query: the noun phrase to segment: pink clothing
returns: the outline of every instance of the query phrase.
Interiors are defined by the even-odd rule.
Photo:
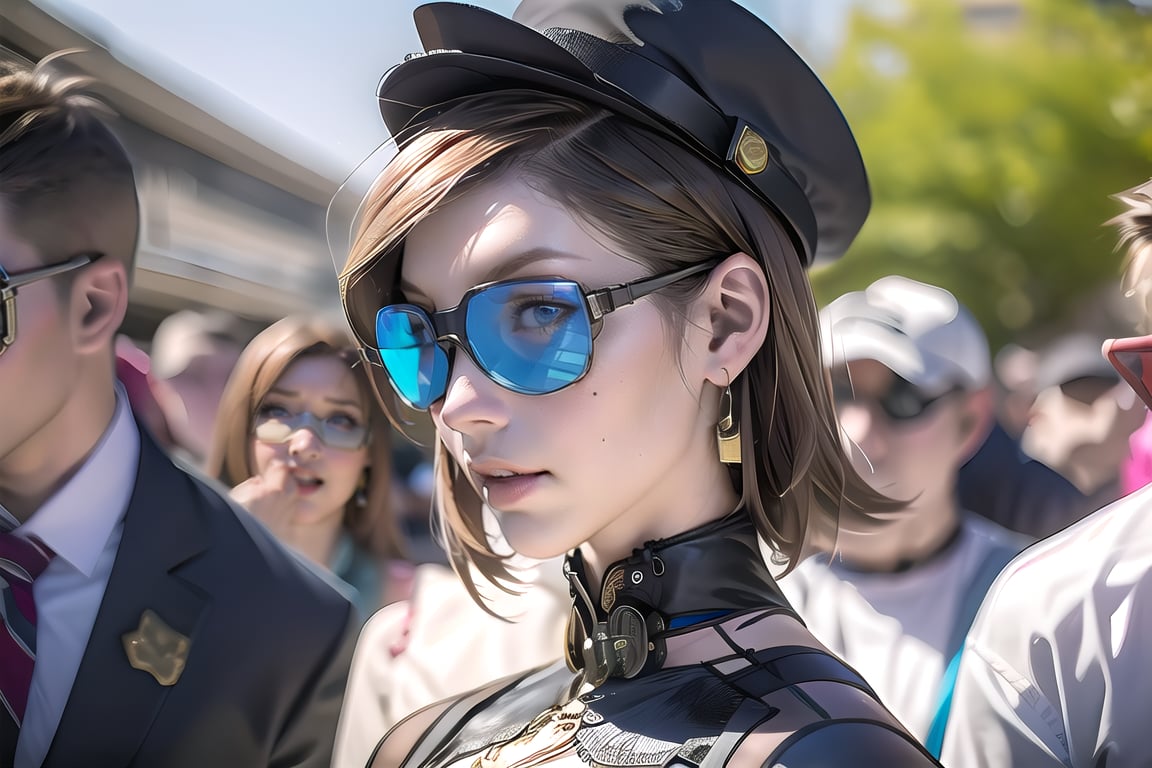
[[[1130,453],[1121,468],[1121,478],[1122,494],[1126,495],[1143,487],[1152,481],[1152,412],[1141,427],[1130,436]]]

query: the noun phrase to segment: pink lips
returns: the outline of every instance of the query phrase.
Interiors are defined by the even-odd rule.
[[[541,471],[536,471],[500,462],[488,461],[475,461],[470,464],[470,469],[475,473],[484,492],[487,502],[493,507],[499,509],[509,507],[521,501],[537,490],[549,473]]]

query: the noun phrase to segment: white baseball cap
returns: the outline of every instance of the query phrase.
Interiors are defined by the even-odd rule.
[[[957,387],[969,390],[981,389],[990,382],[991,366],[989,346],[982,327],[948,290],[899,276],[888,276],[878,280],[862,291],[848,293],[836,299],[820,312],[821,331],[827,363],[831,366],[840,366],[855,360],[876,360],[928,395],[938,395]]]

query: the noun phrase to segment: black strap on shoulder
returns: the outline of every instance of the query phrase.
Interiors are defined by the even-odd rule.
[[[938,762],[907,734],[888,724],[870,719],[854,718],[817,722],[800,729],[790,736],[764,761],[764,765],[774,768],[806,768],[810,766],[843,766],[853,765],[898,766],[902,768],[940,768]]]

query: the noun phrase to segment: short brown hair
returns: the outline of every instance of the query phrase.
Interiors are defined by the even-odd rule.
[[[378,307],[402,299],[397,284],[404,239],[418,222],[482,182],[510,173],[559,203],[653,274],[742,251],[757,259],[765,269],[773,313],[768,338],[746,370],[731,383],[740,404],[744,462],[733,477],[762,536],[790,569],[816,534],[825,545],[839,523],[867,529],[876,521],[872,514],[901,506],[875,491],[855,472],[842,446],[828,376],[822,363],[816,308],[803,262],[781,224],[757,198],[705,161],[670,140],[608,110],[569,98],[530,91],[506,91],[461,99],[430,120],[424,131],[406,140],[368,197],[361,227],[340,280],[343,300],[355,333],[367,347],[373,344],[373,318]],[[491,581],[510,577],[502,557],[493,552],[483,529],[480,500],[441,442],[437,443],[437,507],[450,557],[460,573],[474,566]],[[699,294],[707,276],[678,283],[657,298],[671,330],[680,334],[685,319],[674,310]],[[389,401],[387,411],[401,423],[405,414],[386,383],[376,385]]]
[[[1125,205],[1126,210],[1105,223],[1117,227],[1119,235],[1117,247],[1128,249],[1123,264],[1124,275],[1123,286],[1126,295],[1138,297],[1143,303],[1143,332],[1152,331],[1152,179],[1142,184],[1112,196]]]
[[[278,321],[257,335],[243,351],[221,397],[216,425],[204,470],[231,488],[255,475],[251,446],[254,417],[263,400],[292,363],[301,358],[311,356],[330,356],[345,362],[353,373],[370,430],[367,502],[361,507],[353,497],[345,506],[344,525],[358,545],[375,555],[386,558],[403,556],[403,548],[398,528],[390,507],[391,475],[391,445],[389,424],[379,407],[370,381],[364,374],[350,336],[344,328],[323,318],[296,316]]]
[[[84,251],[96,251],[123,263],[131,280],[138,231],[139,211],[132,167],[125,150],[104,121],[114,117],[112,110],[86,91],[91,80],[59,71],[58,60],[70,51],[53,54],[34,64],[0,47],[0,209],[17,234],[36,247],[45,263],[62,260]]]

